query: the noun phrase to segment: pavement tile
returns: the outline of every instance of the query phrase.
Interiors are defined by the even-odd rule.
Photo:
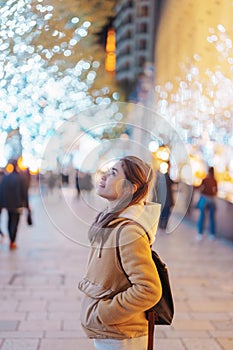
[[[43,332],[36,332],[32,331],[28,332],[24,331],[16,331],[12,332],[8,331],[9,332],[0,332],[0,339],[4,339],[23,338],[37,338],[35,339],[43,338]]]
[[[48,307],[47,308],[49,312],[57,312],[55,311],[65,312],[77,310],[77,314],[79,312],[80,306],[78,302],[70,302],[66,300],[65,299],[62,303],[57,301],[51,302],[48,303]]]
[[[205,331],[208,330],[213,330],[214,328],[214,327],[211,323],[211,322],[204,320],[179,320],[175,319],[172,325],[172,328],[175,330],[192,330],[190,331],[201,330]]]
[[[81,328],[76,330],[60,331],[49,331],[45,333],[45,338],[62,339],[74,339],[78,338],[77,339],[85,337],[85,335],[82,329]]]
[[[75,320],[79,321],[80,319],[80,313],[78,312],[50,312],[48,315],[48,319],[68,320]]]
[[[36,320],[42,320],[42,321],[50,319],[49,318],[49,314],[46,312],[28,312],[27,315],[26,319],[27,321]]]
[[[156,326],[155,329],[155,336],[156,340],[158,338],[166,338],[165,332],[164,332],[161,330]]]
[[[19,305],[17,309],[19,312],[22,311],[36,311],[34,312],[42,311],[46,309],[47,302],[43,300],[24,300],[20,302],[19,301]]]
[[[0,300],[0,314],[4,313],[5,312],[11,312],[16,311],[17,307],[19,303],[20,302],[13,300],[15,301],[11,300]],[[20,311],[19,309],[18,311]]]
[[[77,320],[67,320],[63,321],[63,329],[67,331],[70,330],[76,330],[81,328],[80,325],[80,321],[76,319]]]
[[[221,321],[222,320],[230,320],[232,319],[232,315],[230,313],[218,312],[208,312],[210,313],[202,312],[198,312],[194,313],[190,313],[190,317],[193,319],[202,320],[210,320],[212,321],[217,320]]]
[[[233,308],[233,304],[232,302],[230,303],[224,300],[216,302],[209,300],[203,300],[203,302],[197,302],[190,299],[188,303],[192,311],[203,312],[228,312],[230,308],[231,309]]]
[[[20,321],[21,320],[25,320],[26,318],[26,312],[4,312],[4,313],[2,312],[0,316],[0,322],[3,321],[7,320],[8,321],[12,321],[16,320]]]
[[[214,321],[213,323],[215,327],[215,329],[220,330],[228,331],[232,331],[232,335],[233,333],[233,320],[229,320],[227,321]]]
[[[52,224],[41,203],[40,199],[35,195],[31,200],[31,205],[34,212],[35,224],[29,229],[23,220],[19,230],[17,251],[9,252],[7,239],[6,244],[0,245],[0,323],[6,328],[0,332],[0,350],[30,349],[43,350],[94,350],[93,341],[86,338],[80,324],[80,313],[82,293],[77,289],[78,282],[83,276],[89,252],[89,248],[83,244],[75,244],[59,232]],[[233,282],[232,274],[233,258],[233,249],[218,240],[210,242],[205,238],[201,244],[195,241],[196,228],[184,220],[172,234],[168,235],[163,232],[158,232],[156,241],[153,246],[168,265],[172,288],[174,294],[175,310],[174,322],[172,326],[156,326],[155,341],[155,349],[164,350],[232,350],[232,334],[233,302],[232,298]],[[81,201],[77,202],[72,199],[70,203],[81,218],[90,221],[94,214]],[[73,237],[84,239],[87,235],[88,225],[76,219],[68,223],[69,228],[76,229]],[[61,222],[64,218],[63,210],[57,211],[58,202],[54,200],[51,204],[54,212]],[[31,340],[26,346],[25,340]]]
[[[5,331],[13,331],[17,329],[18,321],[6,320],[0,320],[0,332]]]
[[[165,350],[171,349],[172,350],[187,350],[182,343],[180,339],[156,339],[155,337],[154,344],[154,349]]]
[[[3,342],[1,349],[2,350],[37,350],[38,348],[39,340],[37,339],[8,339]]]
[[[174,316],[173,323],[177,320],[188,320],[192,319],[189,313],[181,312],[175,312]]]
[[[221,346],[223,350],[232,350],[233,348],[233,337],[231,338],[217,338],[217,340]]]
[[[65,295],[65,291],[63,290],[56,290],[58,289],[53,287],[49,288],[46,287],[42,288],[38,288],[32,291],[32,297],[39,298],[46,298],[46,300],[59,300],[64,299]]]
[[[175,330],[172,329],[168,330],[164,330],[164,332],[167,338],[182,338],[180,339],[187,338],[209,338],[210,336],[208,331],[194,330]]]
[[[81,349],[90,350],[94,350],[94,348],[93,341],[88,339],[42,339],[42,340],[38,349],[39,350],[50,350],[54,349],[59,350],[66,350],[64,349],[71,350],[83,350]]]
[[[19,331],[43,331],[54,330],[60,330],[61,328],[61,322],[57,320],[43,320],[43,322],[40,321],[42,320],[31,320],[29,321],[24,321],[20,322],[19,329]]]
[[[183,342],[185,345],[187,350],[222,350],[222,349],[218,343],[213,339],[203,339],[199,338],[193,339],[187,339],[183,338]]]
[[[212,330],[214,331],[209,331],[209,332],[211,336],[211,337],[216,338],[232,338],[233,336],[233,332],[230,330]]]

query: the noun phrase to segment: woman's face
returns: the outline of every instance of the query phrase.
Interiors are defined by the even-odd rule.
[[[121,199],[124,193],[124,187],[126,179],[125,175],[123,170],[121,161],[118,161],[106,174],[102,175],[101,179],[96,189],[96,193],[100,196],[110,201],[113,201]]]

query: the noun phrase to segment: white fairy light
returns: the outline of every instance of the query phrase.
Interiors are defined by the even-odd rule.
[[[33,13],[32,6],[33,0],[9,0],[1,4],[0,13],[1,20],[0,37],[0,135],[4,135],[13,129],[18,129],[22,139],[23,153],[29,164],[35,162],[35,158],[41,159],[43,146],[61,123],[73,116],[78,114],[81,110],[99,103],[109,104],[112,100],[105,96],[106,91],[99,91],[99,100],[94,100],[88,90],[93,84],[97,75],[96,71],[101,63],[97,61],[83,58],[72,67],[64,67],[65,58],[72,56],[74,47],[88,35],[88,29],[92,23],[88,21],[81,22],[77,16],[68,21],[74,31],[68,39],[63,31],[54,30],[50,29],[50,21],[53,16],[53,6],[44,4],[43,0],[37,0]],[[47,48],[46,43],[41,43],[34,38],[40,38],[40,32],[54,39],[55,45]],[[5,162],[4,151],[1,147],[1,155],[0,166]],[[81,125],[76,125],[78,132]]]

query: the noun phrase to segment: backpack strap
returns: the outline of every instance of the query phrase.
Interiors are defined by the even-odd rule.
[[[118,261],[120,265],[122,270],[130,283],[131,284],[131,282],[129,280],[129,278],[122,264],[122,260],[121,259],[119,246],[120,234],[123,228],[128,225],[130,224],[134,224],[134,222],[126,219],[127,220],[123,220],[119,223],[121,223],[121,224],[116,234],[116,250]],[[123,224],[122,222],[123,221]]]
[[[122,270],[127,278],[130,284],[132,284],[131,283],[127,274],[123,267],[120,254],[119,243],[120,233],[124,227],[131,224],[135,224],[143,229],[147,235],[148,239],[149,239],[148,233],[145,230],[142,225],[134,221],[126,219],[127,220],[123,220],[119,223],[121,223],[116,235],[116,249],[118,261],[120,265]],[[151,309],[146,312],[147,313],[148,327],[148,345],[147,350],[153,350],[154,333],[155,315],[153,311]],[[152,248],[151,244],[150,247]]]
[[[141,228],[143,229],[143,230],[146,234],[149,241],[149,237],[148,234],[145,230],[143,226],[135,221],[128,219],[124,219],[119,223],[121,224],[116,234],[116,247],[118,260],[123,271],[127,278],[128,278],[127,274],[124,269],[122,263],[120,253],[119,246],[120,234],[123,228],[128,225],[136,225]],[[152,247],[151,244],[150,247]]]

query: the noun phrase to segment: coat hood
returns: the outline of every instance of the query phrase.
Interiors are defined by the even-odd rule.
[[[133,205],[124,210],[120,215],[121,218],[126,218],[134,221],[138,223],[144,228],[148,235],[150,240],[150,244],[151,244],[155,241],[155,237],[158,225],[160,214],[161,209],[161,205],[158,203],[149,202],[145,204],[139,204]]]

